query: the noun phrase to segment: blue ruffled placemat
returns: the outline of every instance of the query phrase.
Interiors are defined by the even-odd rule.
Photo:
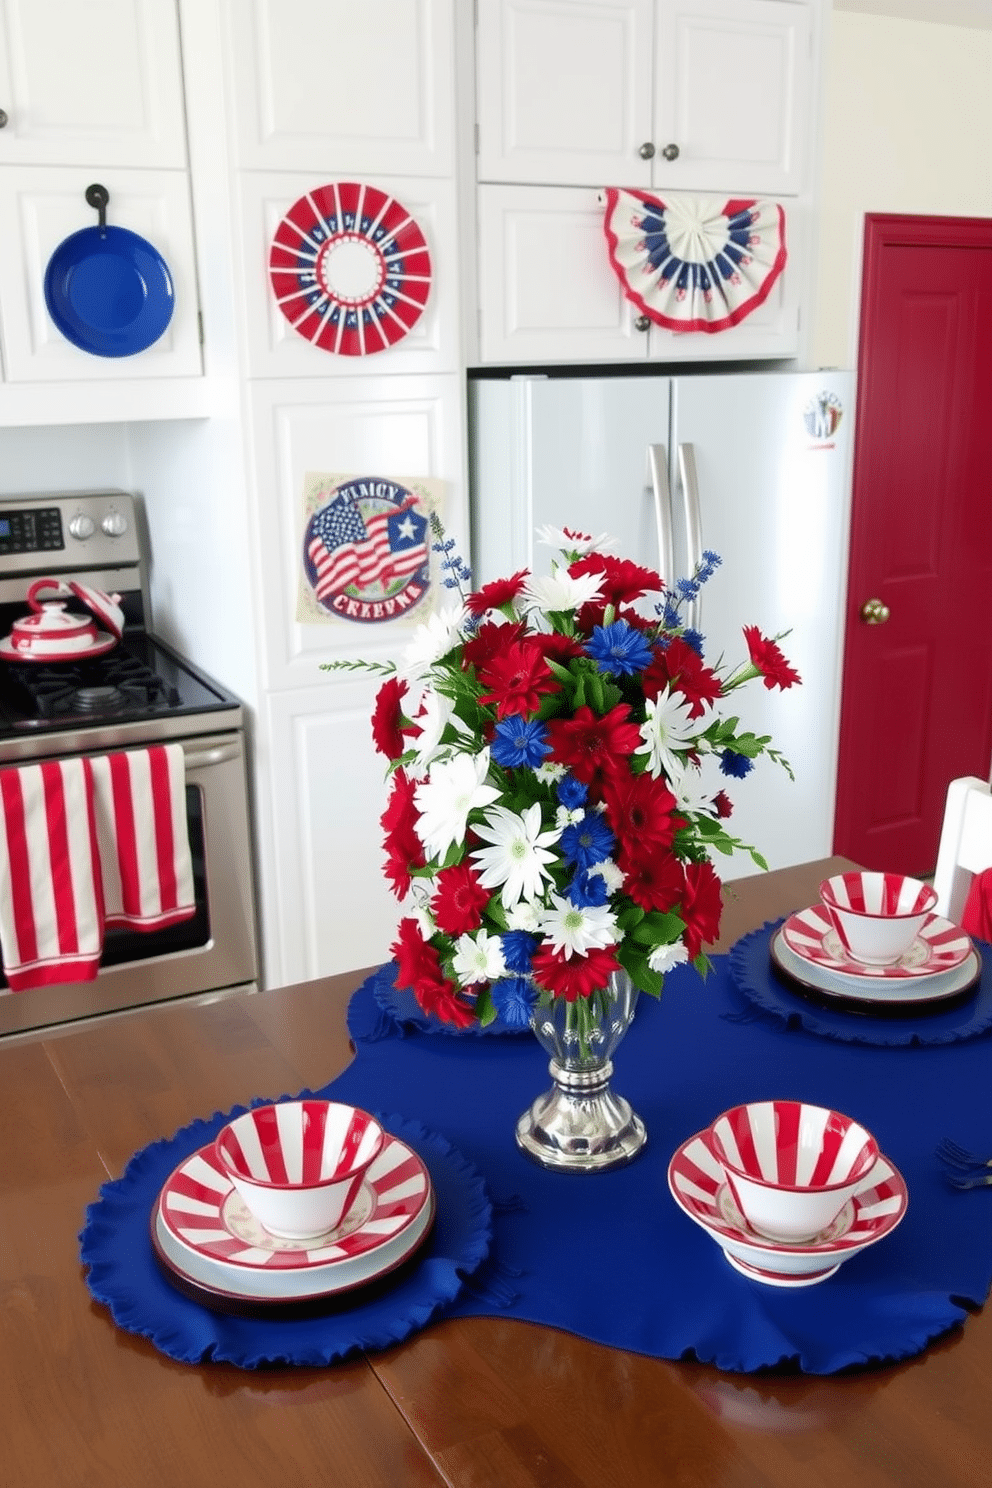
[[[335,1309],[311,1318],[247,1318],[216,1313],[183,1296],[164,1278],[154,1258],[149,1235],[150,1212],[165,1180],[180,1161],[213,1139],[223,1124],[247,1108],[192,1122],[168,1139],[156,1141],[133,1156],[122,1176],[103,1185],[98,1200],[89,1206],[79,1249],[91,1295],[108,1308],[117,1326],[148,1338],[161,1353],[186,1364],[213,1361],[249,1368],[277,1365],[326,1366],[356,1353],[386,1348],[426,1325],[457,1296],[464,1283],[486,1261],[492,1236],[492,1207],[478,1170],[443,1138],[418,1123],[388,1113],[377,1117],[386,1128],[416,1151],[428,1167],[437,1198],[437,1218],[418,1264],[394,1285],[366,1300],[359,1292],[350,1306],[342,1299]]]
[[[966,1000],[943,1011],[926,1011],[881,1017],[829,1007],[805,998],[778,979],[772,965],[770,948],[772,939],[785,920],[779,920],[743,937],[729,952],[729,964],[734,981],[753,1011],[784,1028],[799,1028],[814,1035],[843,1042],[892,1047],[941,1045],[971,1040],[992,1030],[992,972],[987,948],[982,958],[982,969],[977,986]],[[737,1012],[738,1021],[745,1021],[748,1012]]]
[[[371,979],[373,999],[382,1016],[375,1033],[369,1033],[369,1037],[403,1036],[408,1030],[451,1036],[521,1036],[533,1038],[529,1027],[520,1028],[508,1026],[498,1017],[486,1027],[476,1022],[463,1029],[425,1013],[418,1003],[411,989],[398,989],[395,980],[397,969],[395,963],[388,963],[380,968]]]

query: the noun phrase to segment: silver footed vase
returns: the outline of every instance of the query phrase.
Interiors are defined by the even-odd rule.
[[[573,1002],[544,996],[531,1014],[531,1026],[540,1044],[550,1056],[549,1069],[553,1085],[523,1113],[516,1124],[516,1140],[521,1150],[546,1167],[561,1171],[584,1172],[604,1171],[630,1162],[647,1142],[645,1126],[624,1098],[611,1090],[612,1055],[632,1023],[639,991],[625,971],[613,973],[607,988]]]

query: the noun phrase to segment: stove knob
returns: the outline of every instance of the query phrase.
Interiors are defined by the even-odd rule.
[[[124,515],[119,512],[114,511],[105,516],[102,520],[101,525],[102,531],[107,535],[113,537],[121,537],[128,529],[128,524]]]
[[[69,521],[68,528],[70,534],[75,538],[82,540],[88,539],[95,532],[95,525],[92,519],[84,513],[78,513]]]

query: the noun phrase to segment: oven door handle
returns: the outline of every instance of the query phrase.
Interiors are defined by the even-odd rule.
[[[185,751],[185,765],[187,770],[210,766],[242,758],[242,752],[240,744],[217,745],[206,750],[196,751]]]

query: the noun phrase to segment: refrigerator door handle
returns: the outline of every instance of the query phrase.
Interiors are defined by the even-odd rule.
[[[674,548],[671,493],[668,475],[668,458],[666,445],[650,443],[647,447],[648,485],[653,498],[658,547],[658,571],[666,586],[674,584]]]
[[[694,447],[692,443],[679,443],[678,448],[678,465],[682,496],[686,537],[688,572],[687,577],[693,577],[702,563],[702,534],[698,476],[696,467]],[[698,594],[688,607],[688,623],[691,628],[698,630],[701,624],[701,599]]]

